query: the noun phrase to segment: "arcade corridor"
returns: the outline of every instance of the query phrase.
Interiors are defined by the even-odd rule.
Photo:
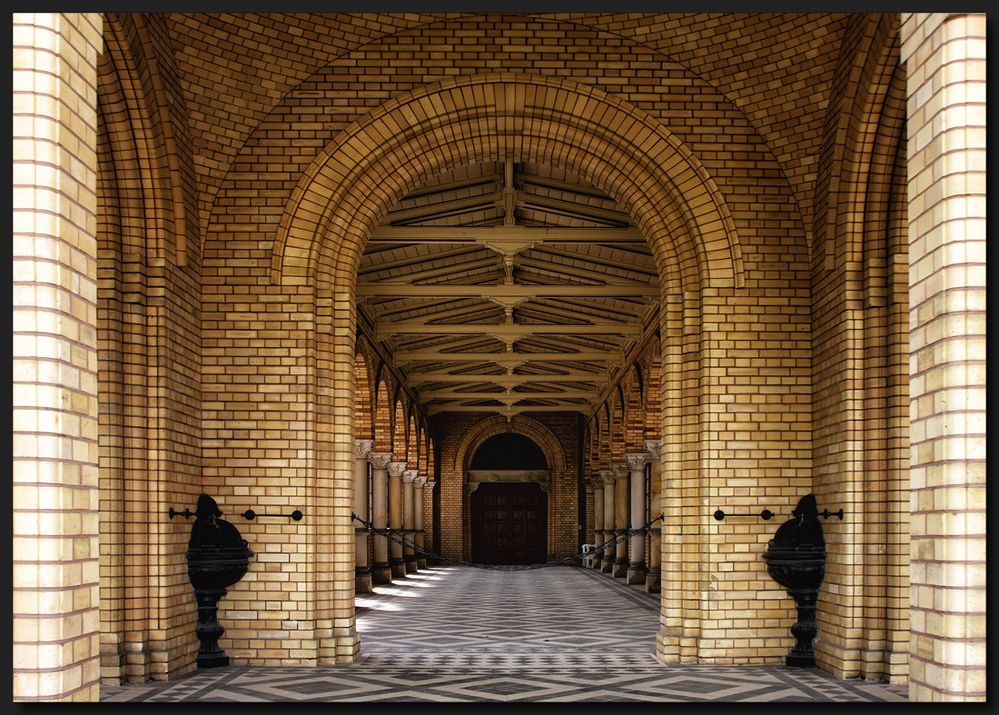
[[[564,567],[512,572],[439,566],[357,598],[362,655],[354,665],[313,668],[231,668],[201,671],[177,681],[102,688],[102,702],[243,701],[387,701],[398,702],[501,701],[663,701],[780,701],[844,702],[905,701],[904,688],[857,680],[839,680],[813,669],[794,669],[781,666],[664,666],[653,659],[659,599],[588,569]],[[614,629],[605,628],[609,603],[614,616]]]

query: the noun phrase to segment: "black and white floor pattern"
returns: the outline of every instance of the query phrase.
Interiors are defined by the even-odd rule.
[[[657,597],[602,574],[578,568],[556,567],[530,571],[506,572],[459,567],[439,567],[419,572],[389,586],[378,586],[374,593],[356,598],[362,654],[355,664],[323,667],[235,667],[197,672],[178,681],[102,688],[102,702],[323,702],[572,701],[733,702],[737,701],[854,702],[906,701],[904,690],[873,682],[835,679],[817,670],[767,666],[662,665],[653,658],[659,614]]]

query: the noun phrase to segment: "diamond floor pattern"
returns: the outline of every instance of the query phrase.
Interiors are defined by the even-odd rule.
[[[355,664],[319,667],[236,667],[198,672],[176,681],[102,688],[102,702],[376,702],[444,702],[448,701],[545,702],[669,701],[850,702],[906,701],[904,690],[881,683],[835,679],[815,669],[796,669],[779,666],[732,666],[662,665],[653,658],[659,615],[658,597],[591,570],[566,567],[510,572],[438,566],[356,598],[362,654]]]

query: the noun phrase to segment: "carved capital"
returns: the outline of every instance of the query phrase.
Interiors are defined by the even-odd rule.
[[[651,455],[647,452],[641,452],[639,453],[627,453],[625,456],[629,469],[634,472],[643,470],[646,465],[650,463],[651,459]]]
[[[355,460],[366,460],[374,448],[374,440],[362,439],[358,440],[355,440],[354,445]]]
[[[373,469],[377,469],[384,470],[391,461],[393,457],[392,452],[370,452],[368,455],[368,460]]]
[[[401,477],[406,470],[407,466],[407,462],[390,462],[387,467],[389,476],[394,477]]]
[[[412,469],[414,470],[405,470],[402,475],[403,481],[406,483],[414,483],[418,476],[418,470]]]
[[[423,488],[427,483],[427,477],[422,475],[415,478],[414,483],[414,487],[419,488]]]
[[[662,445],[661,440],[645,440],[644,444],[645,448],[651,456],[653,460],[657,461],[661,459],[661,447]]]
[[[605,484],[613,482],[614,478],[614,471],[607,469],[603,469],[599,471],[599,477]]]
[[[623,479],[628,477],[630,473],[627,464],[619,464],[617,465],[613,465],[612,468],[613,474],[615,479]]]

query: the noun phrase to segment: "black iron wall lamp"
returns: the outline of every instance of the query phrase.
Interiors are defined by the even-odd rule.
[[[295,521],[301,521],[304,517],[302,511],[296,509],[290,515],[280,514],[268,514],[258,513],[251,509],[249,509],[241,513],[241,516],[251,521],[259,517],[270,517],[289,518]]]

